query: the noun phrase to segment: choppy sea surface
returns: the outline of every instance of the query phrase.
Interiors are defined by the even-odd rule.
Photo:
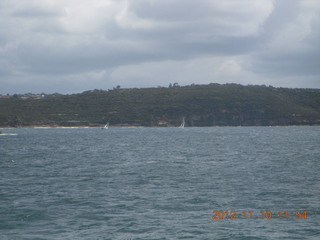
[[[0,240],[78,239],[99,240],[108,239],[131,240],[146,239],[243,239],[249,240],[280,239],[320,239],[320,127],[311,127],[221,127],[199,128],[111,128],[104,130],[98,128],[58,129],[3,129],[4,134],[0,135]]]

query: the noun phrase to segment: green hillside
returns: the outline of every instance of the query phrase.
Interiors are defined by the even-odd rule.
[[[240,125],[247,126],[290,125],[311,125],[320,124],[320,89],[298,89],[278,88],[262,86],[244,86],[236,84],[210,84],[208,85],[196,85],[180,87],[132,89],[96,90],[70,95],[46,95],[39,99],[17,95],[0,99],[0,127],[46,126],[100,126],[109,121],[111,126],[122,125],[145,126],[178,126],[184,117],[186,121],[186,126],[236,126]]]

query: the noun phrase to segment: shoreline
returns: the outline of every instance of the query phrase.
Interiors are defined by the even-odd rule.
[[[41,126],[33,125],[35,126],[31,126],[11,127],[0,127],[0,129],[80,129],[99,128],[103,130],[103,126]],[[304,125],[268,125],[270,126],[264,125],[224,125],[204,126],[185,126],[185,128],[198,128],[219,127],[319,127],[320,125],[320,124],[306,124]],[[124,125],[112,125],[114,126],[109,126],[109,129],[116,128],[179,128],[179,126],[144,126]],[[1,135],[1,130],[0,133]]]

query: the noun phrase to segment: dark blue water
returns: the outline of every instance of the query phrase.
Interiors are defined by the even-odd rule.
[[[6,129],[4,133],[17,133],[17,135],[0,135],[0,239],[34,240],[45,239],[123,239],[285,239],[320,239],[320,127],[213,127],[209,128],[113,128],[102,130],[97,128],[79,129]],[[215,211],[236,211],[236,219],[211,219]],[[271,211],[272,217],[262,219],[262,211]],[[252,216],[245,219],[243,211],[252,211]],[[278,211],[288,211],[288,217],[284,216],[280,218]],[[296,210],[307,215],[296,215]]]

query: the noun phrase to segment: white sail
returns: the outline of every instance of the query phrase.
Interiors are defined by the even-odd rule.
[[[184,128],[185,124],[185,119],[184,117],[182,123],[179,127],[180,128]]]
[[[107,124],[102,128],[104,129],[108,129],[109,127],[109,122],[107,122]]]

